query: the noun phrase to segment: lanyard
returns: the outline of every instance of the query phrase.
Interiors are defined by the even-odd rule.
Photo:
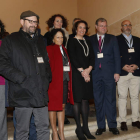
[[[60,50],[62,55],[65,60],[66,58],[66,57],[64,53],[65,53],[63,49],[62,50],[62,46],[60,46]]]
[[[133,38],[131,38],[130,42],[125,38],[126,43],[128,44],[129,48],[132,48],[133,44]]]
[[[104,39],[103,37],[101,44],[101,51],[103,49]],[[98,39],[98,41],[99,41],[99,40]]]

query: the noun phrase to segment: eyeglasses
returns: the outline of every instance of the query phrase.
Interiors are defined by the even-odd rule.
[[[26,20],[31,24],[34,24],[32,23],[37,24],[38,24],[38,21],[28,20],[30,19],[23,19]]]
[[[128,25],[126,24],[121,26],[128,27],[132,27],[132,25],[130,24]]]
[[[99,25],[98,26],[102,28],[104,27],[107,28],[109,26],[105,25],[107,26]]]

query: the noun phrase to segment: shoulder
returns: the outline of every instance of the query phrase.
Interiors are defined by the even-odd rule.
[[[135,36],[131,36],[134,38],[132,39],[140,40],[140,38]]]
[[[75,42],[76,39],[74,37],[70,37],[72,38],[69,38],[68,42]]]
[[[92,34],[89,38],[89,40],[92,40],[98,37],[97,36],[95,33],[93,36]]]
[[[105,34],[105,37],[112,38],[116,38],[116,36],[111,34]]]
[[[21,33],[19,32],[14,32],[4,38],[3,41],[3,42],[8,41],[12,42],[17,41],[18,41],[21,36]]]
[[[44,36],[44,37],[48,37],[50,35],[50,31],[49,31],[45,33]]]
[[[69,37],[69,38],[73,38],[75,35],[74,34],[70,34]]]
[[[105,39],[107,39],[111,41],[116,43],[117,41],[118,43],[116,36],[111,34],[105,34]]]

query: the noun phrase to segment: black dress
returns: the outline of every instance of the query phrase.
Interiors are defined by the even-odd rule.
[[[90,82],[86,83],[84,79],[81,74],[77,69],[77,68],[81,68],[85,69],[91,66],[94,68],[95,59],[94,56],[93,48],[92,48],[89,40],[86,40],[86,42],[89,48],[89,55],[86,57],[84,53],[84,50],[82,46],[78,41],[76,38],[70,38],[68,42],[67,48],[69,56],[71,62],[72,70],[72,86],[73,90],[74,102],[80,102],[83,100],[88,100],[93,98],[93,94],[92,77],[90,72]],[[87,48],[84,42],[84,40],[79,40],[83,45],[85,49],[86,54],[87,52]]]

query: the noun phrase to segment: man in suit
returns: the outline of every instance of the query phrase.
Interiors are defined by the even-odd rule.
[[[107,30],[107,20],[103,18],[98,18],[100,19],[97,19],[95,25],[97,32],[97,34],[91,36],[90,39],[94,50],[95,56],[95,65],[94,69],[92,73],[93,87],[93,92],[95,104],[97,121],[98,128],[96,132],[96,135],[100,135],[104,132],[106,131],[106,127],[105,118],[106,116],[109,128],[109,130],[114,134],[119,134],[119,132],[117,128],[116,115],[116,83],[119,79],[120,69],[121,69],[120,58],[119,48],[117,40],[115,36],[108,34],[106,34]]]
[[[122,34],[118,36],[117,37],[120,50],[121,60],[121,71],[120,78],[118,82],[118,90],[119,98],[118,102],[119,110],[119,120],[121,124],[121,130],[126,131],[128,130],[126,123],[126,107],[127,103],[128,87],[129,89],[131,99],[132,117],[132,126],[136,127],[140,129],[139,114],[139,90],[140,72],[140,38],[136,37],[131,35],[132,26],[130,21],[128,20],[126,20],[121,23]]]

